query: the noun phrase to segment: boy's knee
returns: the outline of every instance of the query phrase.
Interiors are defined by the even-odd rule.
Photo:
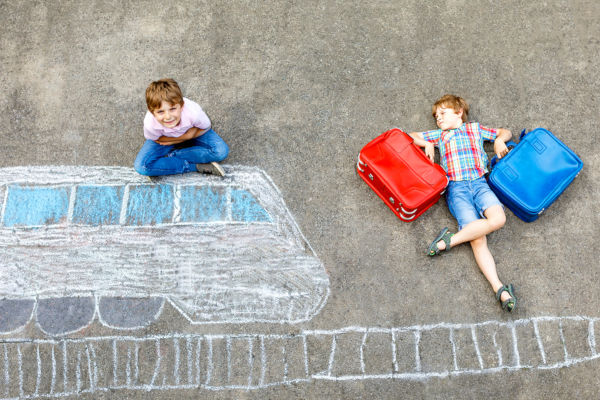
[[[489,225],[492,231],[496,231],[504,226],[506,221],[506,216],[504,211],[501,206],[495,206],[485,211],[485,215]]]
[[[483,236],[476,239],[471,240],[470,243],[472,247],[472,248],[476,249],[483,246],[487,245],[487,241],[485,236]]]
[[[213,152],[213,154],[216,159],[215,161],[219,162],[224,160],[228,156],[229,152],[229,148],[227,144],[223,143],[222,145],[215,148]]]
[[[497,230],[501,228],[505,225],[506,219],[504,212],[503,212],[493,216],[489,221],[493,230]]]
[[[134,163],[134,168],[136,172],[140,174],[145,176],[149,176],[149,172],[145,165],[140,161],[138,160],[137,159]]]
[[[146,168],[142,167],[140,168],[135,168],[136,172],[142,175],[146,176],[150,176],[150,173]]]

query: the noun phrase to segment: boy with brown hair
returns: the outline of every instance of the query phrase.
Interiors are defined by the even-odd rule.
[[[211,122],[200,106],[191,100],[184,98],[178,84],[172,79],[168,78],[152,82],[146,90],[146,101],[148,110],[144,119],[144,135],[146,140],[136,158],[134,165],[135,170],[142,175],[153,176],[177,174],[194,171],[224,176],[225,172],[218,162],[226,158],[230,149],[220,136],[211,129]]]
[[[478,266],[492,287],[504,310],[511,311],[516,307],[517,300],[512,283],[506,286],[499,280],[494,259],[487,245],[486,235],[503,227],[506,219],[503,206],[489,187],[484,176],[487,172],[487,156],[483,147],[483,140],[494,141],[494,151],[499,159],[508,153],[508,149],[505,143],[513,137],[509,130],[486,128],[475,122],[466,123],[469,110],[467,102],[463,98],[453,95],[445,95],[432,106],[432,113],[439,129],[423,132],[409,133],[416,145],[423,147],[427,156],[433,161],[435,145],[440,149],[440,163],[447,173],[449,181],[446,198],[451,213],[458,221],[458,232],[452,235],[447,228],[443,229],[430,245],[426,253],[430,256],[434,256],[464,242],[470,242]]]

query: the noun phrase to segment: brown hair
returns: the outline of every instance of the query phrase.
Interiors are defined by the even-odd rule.
[[[450,94],[446,94],[436,101],[432,107],[432,114],[435,119],[436,115],[436,112],[439,107],[452,108],[457,114],[461,109],[463,112],[462,117],[462,121],[466,123],[467,119],[469,110],[469,106],[465,100],[461,97]]]
[[[181,90],[177,83],[173,79],[165,78],[151,83],[146,90],[146,101],[148,110],[151,112],[161,107],[162,102],[165,101],[172,105],[179,104],[183,106],[184,102]]]

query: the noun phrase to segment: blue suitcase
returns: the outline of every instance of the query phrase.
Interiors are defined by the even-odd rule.
[[[574,179],[582,169],[583,163],[577,155],[549,131],[542,128],[538,128],[526,134],[522,131],[520,143],[508,142],[508,147],[513,149],[504,157],[498,161],[495,156],[490,163],[489,185],[501,202],[523,221],[528,222],[535,221],[542,212],[549,207]]]

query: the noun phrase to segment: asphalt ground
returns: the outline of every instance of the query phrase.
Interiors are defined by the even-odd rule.
[[[232,150],[225,164],[257,167],[265,171],[279,189],[293,217],[329,274],[330,294],[320,314],[301,324],[213,324],[190,327],[174,310],[167,310],[158,322],[134,335],[232,335],[311,336],[315,331],[336,332],[347,327],[380,328],[424,327],[442,323],[463,327],[493,321],[503,324],[542,318],[598,318],[596,239],[599,233],[598,144],[600,4],[594,1],[471,2],[451,1],[297,2],[264,1],[192,2],[0,2],[0,167],[38,165],[130,166],[143,142],[144,90],[150,81],[170,76],[179,82],[186,96],[200,103]],[[515,136],[524,128],[544,127],[552,131],[584,160],[584,170],[560,198],[534,223],[524,223],[508,211],[506,227],[487,238],[502,280],[517,286],[518,309],[511,315],[502,312],[466,245],[431,260],[422,254],[442,226],[457,227],[443,200],[413,223],[401,223],[355,174],[356,153],[372,138],[394,126],[409,131],[435,128],[430,105],[445,92],[464,96],[471,104],[471,118],[485,125],[510,129]],[[596,398],[600,382],[595,358],[580,363],[522,362],[523,368],[407,379],[396,376],[368,379],[349,368],[329,377],[353,376],[347,379],[312,379],[248,390],[219,386],[156,390],[115,389],[71,396],[85,398],[475,398],[498,396],[520,398]],[[76,339],[114,335],[100,326],[72,336]],[[41,337],[31,328],[1,340],[7,341]],[[428,349],[434,353],[446,340],[431,336]],[[34,392],[35,378],[27,384],[21,395]],[[99,358],[99,364],[112,365],[112,358]]]

